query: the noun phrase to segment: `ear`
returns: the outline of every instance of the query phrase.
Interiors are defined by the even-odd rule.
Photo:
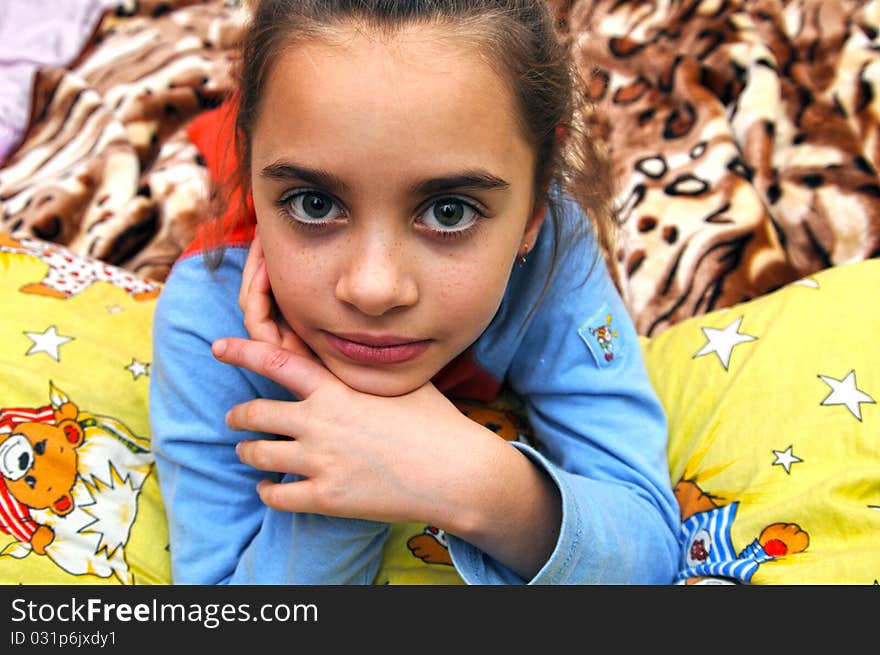
[[[521,242],[521,247],[527,246],[529,250],[533,248],[535,241],[546,216],[547,210],[547,203],[544,201],[537,204],[527,222],[526,227]]]
[[[77,421],[70,419],[64,419],[57,424],[57,427],[62,430],[67,441],[75,447],[77,447],[83,443],[85,436],[83,429]]]
[[[76,405],[69,401],[65,401],[60,407],[56,407],[54,413],[56,424],[60,424],[62,421],[69,420],[75,420],[78,415],[78,409]]]

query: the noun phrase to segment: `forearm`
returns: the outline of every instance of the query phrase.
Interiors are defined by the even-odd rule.
[[[560,498],[561,516],[557,538],[550,554],[532,577],[526,577],[468,541],[449,535],[449,552],[460,574],[468,584],[668,584],[673,578],[679,558],[679,549],[675,531],[671,529],[649,493],[629,484],[595,479],[561,469],[531,447],[517,443],[513,445],[550,479]],[[525,505],[530,499],[518,499]]]
[[[460,428],[470,433],[466,441],[470,446],[465,453],[461,453],[449,472],[442,476],[443,484],[420,518],[469,543],[510,569],[525,580],[531,579],[548,560],[557,542],[562,516],[560,495],[556,486],[542,468],[535,465],[520,451],[482,426],[468,420]]]
[[[225,453],[233,448],[193,440],[179,441],[164,434],[159,440],[156,460],[168,519],[173,581],[180,584],[372,584],[378,569],[388,528],[387,524],[304,513],[293,513],[273,510],[262,504],[255,490],[256,481],[266,474],[249,471]],[[224,476],[211,474],[223,470]]]
[[[263,472],[241,463],[234,452],[238,439],[265,437],[255,433],[233,433],[223,425],[221,411],[191,411],[190,407],[206,407],[206,403],[178,403],[195,385],[168,388],[163,359],[158,359],[152,396],[155,452],[160,484],[168,519],[173,581],[180,584],[371,584],[378,569],[387,530],[386,524],[301,513],[279,511],[264,506],[255,485],[262,479],[282,480],[281,475]],[[238,387],[246,387],[247,381],[240,377]],[[297,485],[289,475],[285,480]]]
[[[230,580],[230,584],[341,585],[373,585],[380,564],[383,547],[388,533],[388,524],[356,519],[348,519],[314,514],[281,512],[267,508],[258,532],[241,554]]]
[[[491,489],[487,489],[482,501],[477,500],[477,506],[482,512],[482,519],[463,538],[515,572],[526,581],[532,579],[551,556],[559,536],[562,514],[561,500],[558,490],[545,473],[531,462],[521,452],[502,442],[501,455],[494,465],[505,474],[497,477]]]

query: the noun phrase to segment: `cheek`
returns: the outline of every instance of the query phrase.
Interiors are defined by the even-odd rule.
[[[275,301],[288,323],[295,325],[313,312],[315,308],[330,291],[327,287],[329,274],[327,266],[320,259],[309,255],[309,251],[282,245],[276,245],[271,247],[264,246],[264,250],[269,281]]]
[[[28,501],[34,495],[30,488],[25,483],[18,481],[7,481],[6,482],[7,487],[12,495],[18,500],[24,502]]]
[[[479,331],[483,330],[496,312],[506,289],[509,273],[498,261],[492,266],[480,266],[458,271],[454,278],[446,280],[438,296],[442,308],[441,315],[446,316],[453,326],[466,326]]]

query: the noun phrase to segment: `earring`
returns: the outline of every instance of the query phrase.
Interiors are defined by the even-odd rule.
[[[530,251],[530,247],[528,244],[524,244],[521,248],[518,254],[518,262],[520,266],[524,265],[526,263],[527,257]]]

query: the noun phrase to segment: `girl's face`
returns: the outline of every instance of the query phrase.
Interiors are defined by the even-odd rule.
[[[252,138],[252,190],[269,278],[277,304],[288,323],[335,375],[356,390],[379,395],[400,395],[420,387],[479,337],[497,311],[520,246],[533,243],[545,211],[533,206],[534,151],[519,130],[511,91],[475,48],[453,32],[436,27],[414,26],[387,38],[352,28],[333,41],[317,40],[282,51],[268,79]]]

